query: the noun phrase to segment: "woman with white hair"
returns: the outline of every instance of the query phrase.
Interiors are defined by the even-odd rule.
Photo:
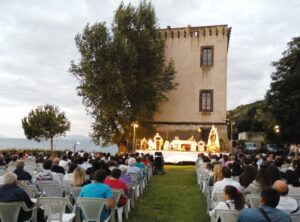
[[[138,181],[142,180],[143,176],[143,173],[141,169],[135,166],[136,162],[136,159],[132,157],[128,159],[128,168],[127,172],[129,175],[132,174],[138,174]]]
[[[119,179],[123,181],[127,184],[131,183],[132,181],[132,180],[131,176],[127,173],[128,167],[129,166],[124,165],[120,165],[119,168],[121,171],[121,175]]]

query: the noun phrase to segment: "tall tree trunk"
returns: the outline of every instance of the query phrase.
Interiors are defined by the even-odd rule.
[[[118,153],[124,153],[124,154],[128,151],[127,148],[127,143],[125,134],[123,134],[121,138],[119,143],[118,144]]]
[[[52,153],[53,155],[53,137],[51,137],[50,140],[51,155]]]

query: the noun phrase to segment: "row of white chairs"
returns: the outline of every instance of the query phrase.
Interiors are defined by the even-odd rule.
[[[97,198],[93,198],[95,199],[90,201],[93,202],[89,204],[90,198],[78,198],[81,188],[82,187],[74,187],[70,189],[72,198],[76,204],[73,207],[71,204],[71,200],[67,196],[63,197],[59,197],[57,194],[51,193],[58,196],[44,196],[38,197],[36,201],[45,211],[46,216],[48,217],[49,221],[55,220],[56,221],[72,221],[76,215],[76,221],[80,221],[80,212],[76,211],[74,207],[79,206],[78,210],[79,209],[83,210],[81,206],[84,202],[84,206],[89,205],[89,209],[85,209],[89,212],[88,215],[100,215],[102,211],[100,207],[98,211],[95,211],[90,205],[98,201]],[[17,220],[17,215],[22,207],[25,211],[30,211],[23,202],[8,202],[10,203],[4,202],[0,204],[0,217],[1,221],[9,221],[13,222]],[[121,196],[125,195],[123,190],[116,189],[112,189],[114,194],[115,206],[111,209],[111,213],[108,221],[115,222],[115,215],[117,212],[118,221],[122,222],[122,217],[123,211],[127,220],[128,218],[128,214],[130,210],[130,200],[129,198],[125,206],[119,207],[117,205]],[[32,196],[34,197],[38,191],[33,185],[25,186],[26,191],[30,190]],[[42,188],[53,190],[57,187],[59,189],[61,185],[46,185]],[[29,221],[35,221],[36,219],[35,213],[36,209],[33,212],[32,217]],[[67,205],[68,209],[73,213],[66,214],[65,211]],[[91,217],[84,217],[85,219]],[[8,220],[6,218],[11,218]],[[51,192],[47,193],[50,194]],[[58,195],[62,196],[61,194]]]
[[[76,222],[81,220],[79,209],[83,212],[83,206],[89,205],[88,202],[91,198],[86,198],[80,202],[78,197],[82,187],[71,187],[71,181],[67,181],[51,180],[42,180],[40,181],[36,181],[36,184],[29,184],[25,181],[19,184],[27,193],[31,199],[43,208],[48,218],[53,218],[54,221],[67,221],[74,216]],[[131,184],[127,184],[129,188],[133,191],[131,196],[129,197],[126,205],[122,207],[117,207],[117,204],[111,210],[111,214],[107,221],[115,222],[115,214],[117,214],[118,222],[122,222],[123,218],[123,213],[126,220],[132,207],[134,209],[134,203],[143,192],[152,175],[152,168],[148,167],[146,175],[142,180],[138,180],[138,176],[135,174],[131,174],[133,181]],[[32,218],[28,221],[36,221],[36,209],[27,209],[23,202],[10,202],[10,205],[5,202],[0,204],[0,206],[8,206],[0,209],[0,217],[1,221],[11,221],[9,222],[18,221],[12,215],[16,216],[21,208],[26,211],[32,211]],[[118,203],[121,196],[125,195],[123,190],[113,189],[115,203]],[[98,211],[87,211],[89,215],[94,214],[102,214]],[[66,206],[68,206],[68,211],[73,213],[64,214]],[[90,200],[93,202],[102,201],[97,198],[94,200]],[[7,220],[5,219],[7,215],[13,219]],[[84,219],[89,218],[89,216],[85,214]],[[74,207],[69,203],[75,202]]]

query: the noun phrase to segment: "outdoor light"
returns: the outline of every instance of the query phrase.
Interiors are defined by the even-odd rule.
[[[280,132],[280,128],[279,125],[275,125],[274,129],[276,133],[279,133]]]
[[[74,141],[74,145],[73,150],[74,148],[74,152],[75,154],[76,147],[80,145],[80,142],[78,141]]]
[[[138,128],[138,123],[136,122],[134,122],[130,125],[133,126],[133,148],[135,152],[135,147],[136,149],[135,144],[135,142],[136,138],[135,140],[136,136],[136,128]]]
[[[199,141],[202,140],[201,132],[202,132],[201,128],[198,128],[197,131],[199,134]]]

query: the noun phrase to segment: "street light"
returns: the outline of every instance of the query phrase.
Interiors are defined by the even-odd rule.
[[[275,125],[274,130],[276,134],[279,134],[280,130],[280,129],[279,125]]]
[[[203,139],[200,137],[202,137],[201,134],[202,131],[201,128],[198,128],[197,131],[199,134],[199,141]]]
[[[135,146],[135,142],[136,138],[135,140],[136,134],[136,128],[138,128],[138,123],[136,122],[134,122],[130,125],[133,126],[133,148],[134,152],[136,148]]]
[[[74,148],[74,154],[77,146],[78,145],[80,145],[80,142],[78,141],[74,141],[74,145],[73,150]]]

